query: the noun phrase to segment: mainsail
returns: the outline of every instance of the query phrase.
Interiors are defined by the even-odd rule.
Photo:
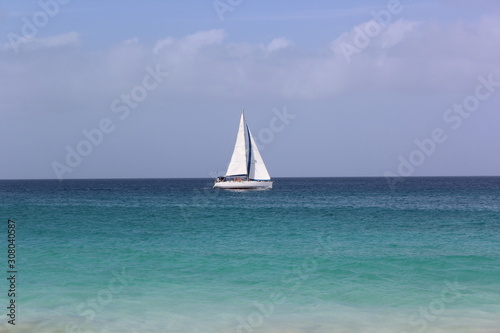
[[[245,122],[244,113],[242,113],[239,126],[236,142],[232,156],[226,173],[226,177],[239,176],[246,176],[248,173],[247,158],[246,149],[245,126]]]

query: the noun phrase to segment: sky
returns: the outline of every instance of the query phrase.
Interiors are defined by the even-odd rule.
[[[207,177],[225,173],[234,144],[242,109],[272,177],[348,177],[369,176],[395,178],[412,176],[477,176],[500,175],[500,1],[491,0],[468,1],[454,0],[327,1],[199,0],[188,1],[74,0],[0,1],[0,179],[140,178]]]

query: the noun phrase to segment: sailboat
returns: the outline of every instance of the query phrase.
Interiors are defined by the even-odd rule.
[[[241,115],[239,127],[236,142],[228,168],[224,177],[218,177],[214,184],[214,188],[225,189],[268,189],[272,188],[273,183],[268,172],[261,155],[249,128],[245,120],[244,110]]]

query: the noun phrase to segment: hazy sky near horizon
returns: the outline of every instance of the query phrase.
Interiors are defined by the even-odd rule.
[[[500,2],[493,0],[465,1],[396,1],[276,1],[248,0],[160,1],[37,0],[0,2],[0,45],[0,179],[48,178],[209,177],[215,171],[224,173],[232,152],[241,110],[245,109],[247,119],[272,177],[301,176],[411,176],[500,175]]]

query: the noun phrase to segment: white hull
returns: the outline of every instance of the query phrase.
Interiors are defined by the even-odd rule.
[[[273,185],[273,181],[224,181],[220,182],[216,182],[213,187],[215,188],[224,189],[271,189]]]

